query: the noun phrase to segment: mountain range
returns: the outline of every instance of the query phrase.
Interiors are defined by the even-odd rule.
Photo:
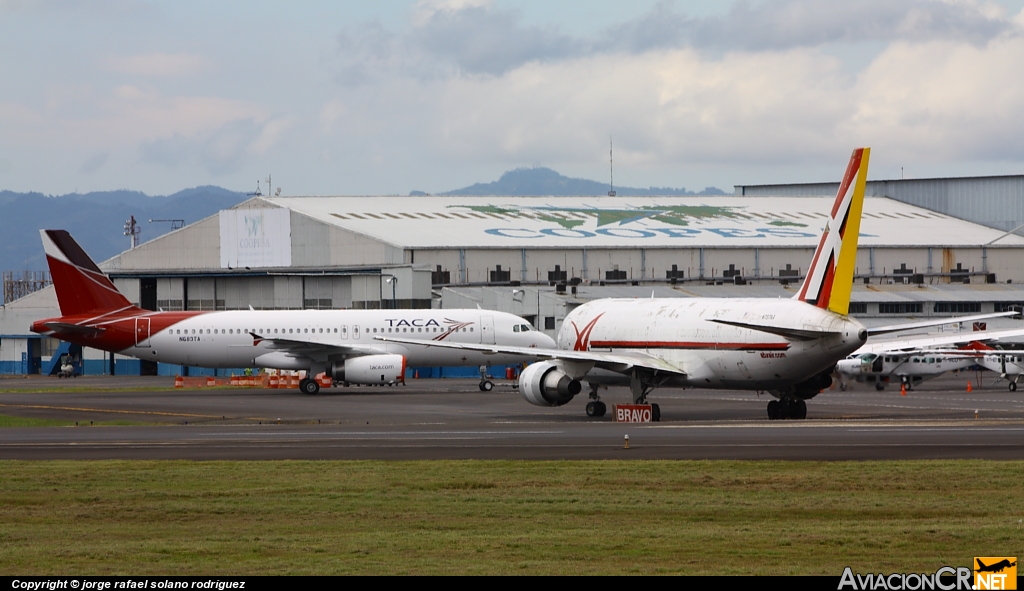
[[[437,194],[442,195],[469,196],[477,195],[494,196],[593,196],[606,195],[609,189],[608,184],[591,180],[567,177],[551,169],[543,167],[513,169],[503,174],[498,181],[487,183],[479,183],[463,188]],[[613,188],[618,196],[682,196],[705,195],[725,195],[722,190],[712,187],[695,192],[681,188],[655,187],[641,188],[617,186]],[[410,195],[426,195],[420,191],[414,191]]]
[[[141,242],[148,241],[171,230],[170,222],[148,222],[152,220],[182,219],[186,225],[197,221],[249,198],[245,193],[234,192],[215,186],[201,186],[165,196],[148,196],[142,192],[125,190],[51,196],[35,192],[28,193],[0,192],[0,271],[46,270],[47,266],[38,233],[39,229],[67,229],[94,260],[103,261],[129,248],[129,238],[124,235],[124,225],[129,216],[134,216],[141,228]]]

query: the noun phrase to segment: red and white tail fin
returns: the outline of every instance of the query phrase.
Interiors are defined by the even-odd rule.
[[[870,148],[858,148],[853,151],[845,174],[840,185],[834,204],[804,282],[795,298],[819,307],[844,315],[848,314],[857,250]]]
[[[62,316],[71,316],[131,308],[132,304],[121,294],[109,279],[96,265],[66,230],[40,230],[43,245]]]

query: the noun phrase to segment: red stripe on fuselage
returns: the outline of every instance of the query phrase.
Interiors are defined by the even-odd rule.
[[[590,341],[590,348],[622,348],[645,349],[688,349],[711,350],[749,350],[753,351],[776,350],[788,350],[791,346],[787,343],[745,343],[723,342],[687,342],[665,341]]]

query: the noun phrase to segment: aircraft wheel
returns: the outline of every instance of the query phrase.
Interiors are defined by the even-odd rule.
[[[659,405],[655,403],[652,403],[652,422],[660,422],[661,414]]]
[[[1008,386],[1010,392],[1014,392],[1017,390],[1017,386],[1016,382],[1010,382]]]
[[[801,420],[806,419],[807,407],[805,400],[797,400],[790,406],[791,412],[790,418]]]
[[[848,386],[847,385],[846,383],[840,383],[840,390],[844,392],[847,391]]]
[[[485,380],[480,382],[479,389],[484,392],[488,392],[492,390],[494,385],[491,381]]]
[[[877,381],[879,382],[876,382],[875,387],[877,391],[881,391],[885,389],[885,383],[881,381]]]
[[[600,417],[604,415],[606,410],[604,404],[598,401],[589,401],[586,406],[586,413],[588,417]]]
[[[319,393],[320,387],[317,381],[309,378],[305,378],[300,381],[299,387],[300,391],[308,395],[315,395]]]
[[[768,402],[767,408],[768,416],[770,420],[775,420],[779,418],[779,402],[776,400],[772,400]]]

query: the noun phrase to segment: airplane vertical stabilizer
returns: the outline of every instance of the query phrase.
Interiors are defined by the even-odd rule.
[[[806,277],[795,298],[819,307],[844,315],[848,314],[853,281],[868,165],[870,148],[858,148],[853,151],[827,222]]]
[[[122,295],[107,277],[69,234],[63,230],[39,230],[62,316],[71,316],[126,309],[132,307],[131,303]]]

